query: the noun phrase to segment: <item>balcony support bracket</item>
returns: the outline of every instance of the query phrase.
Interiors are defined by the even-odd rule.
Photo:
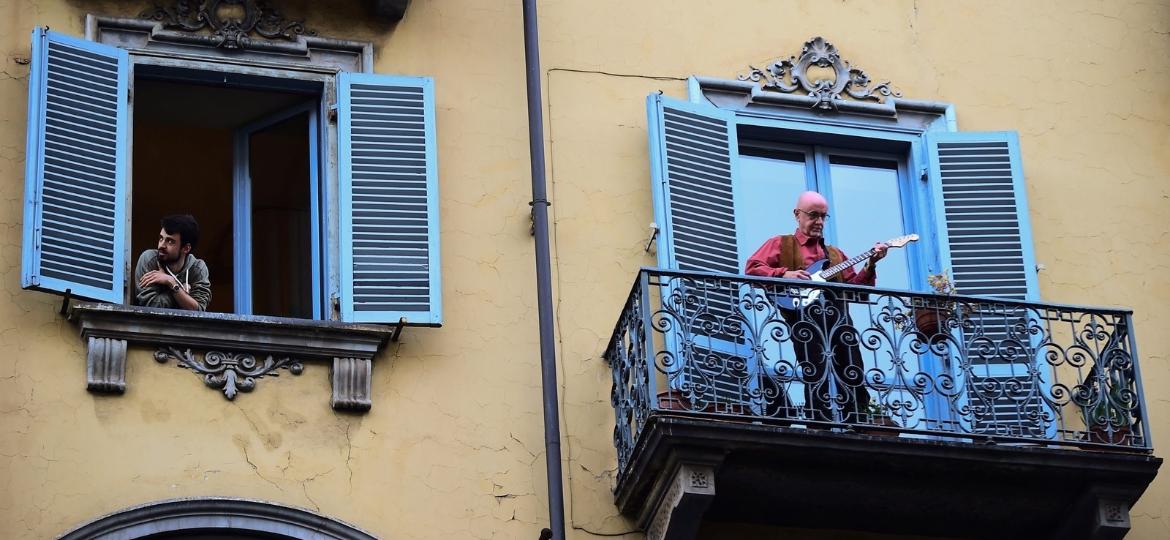
[[[673,466],[673,473],[662,477],[668,481],[660,484],[657,489],[659,498],[646,531],[647,540],[692,540],[696,538],[704,515],[715,496],[715,478],[716,464],[710,461],[676,460]]]
[[[125,339],[118,339],[107,337],[88,336],[86,360],[87,388],[90,392],[101,393],[124,393],[126,386],[125,378],[127,342]]]
[[[1060,531],[1057,537],[1072,538],[1083,538],[1095,540],[1112,540],[1124,538],[1130,529],[1130,501],[1136,500],[1142,493],[1120,487],[1094,485],[1082,493],[1075,505],[1075,511],[1068,514],[1077,518],[1065,521],[1065,530]]]

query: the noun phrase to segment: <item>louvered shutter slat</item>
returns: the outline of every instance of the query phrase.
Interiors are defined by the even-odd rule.
[[[60,292],[68,291],[76,296],[111,302],[122,302],[125,279],[125,244],[127,117],[126,97],[129,80],[128,56],[125,50],[76,39],[39,29],[33,33],[33,61],[30,75],[22,281],[24,287]]]
[[[339,107],[338,124],[342,214],[342,276],[341,293],[343,321],[396,323],[403,317],[410,324],[441,324],[441,293],[439,258],[436,145],[434,117],[433,81],[423,78],[344,73],[338,77]]]

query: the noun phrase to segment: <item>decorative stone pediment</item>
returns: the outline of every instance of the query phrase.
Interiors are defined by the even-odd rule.
[[[275,7],[280,0],[166,0],[144,3],[149,7],[132,17],[89,14],[86,23],[86,39],[130,50],[132,55],[150,57],[275,66],[313,71],[373,72],[373,45],[368,42],[351,40],[344,36],[321,36],[304,21],[288,17]],[[405,10],[408,0],[398,0],[393,2],[378,1],[373,11],[386,20],[397,21]],[[362,3],[370,0],[346,0],[352,3]]]
[[[287,20],[282,13],[265,2],[254,0],[176,0],[169,6],[156,5],[140,14],[141,18],[161,22],[164,28],[195,34],[213,46],[231,49],[253,48],[259,40],[296,41],[299,36],[316,36],[316,31],[307,30],[301,21]]]
[[[835,46],[818,35],[805,42],[799,55],[773,60],[763,68],[749,65],[750,71],[737,76],[739,80],[759,83],[762,89],[789,94],[803,94],[815,99],[813,108],[836,111],[838,104],[849,99],[885,103],[885,97],[902,97],[901,92],[894,88],[889,81],[883,81],[871,86],[871,79],[863,69],[853,66],[843,58]],[[834,78],[823,78],[810,73],[810,68],[829,68]]]

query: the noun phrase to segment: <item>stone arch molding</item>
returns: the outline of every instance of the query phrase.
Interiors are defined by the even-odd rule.
[[[244,538],[267,538],[309,540],[376,540],[376,537],[345,523],[304,510],[260,501],[229,498],[197,498],[162,501],[125,509],[90,522],[60,537],[59,540],[129,540],[149,538],[167,538],[170,533],[192,533],[237,534]]]

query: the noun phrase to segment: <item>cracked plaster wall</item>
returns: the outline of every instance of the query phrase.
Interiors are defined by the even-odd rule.
[[[334,414],[328,407],[327,369],[312,363],[302,376],[261,380],[256,391],[229,403],[189,372],[155,363],[144,350],[131,351],[126,396],[99,397],[84,391],[83,350],[75,329],[56,315],[57,298],[19,289],[26,80],[29,30],[39,24],[80,36],[83,12],[135,15],[147,2],[22,0],[0,4],[0,288],[8,297],[0,313],[0,537],[49,538],[105,513],[161,498],[212,495],[265,499],[318,511],[387,538],[528,538],[547,524],[532,249],[528,229],[528,163],[519,5],[474,0],[413,2],[403,22],[389,28],[365,18],[355,3],[280,2],[287,13],[308,19],[321,33],[374,41],[377,72],[432,75],[436,80],[446,324],[442,330],[411,329],[375,363],[372,412],[364,415]],[[1097,2],[736,1],[733,6],[697,0],[642,2],[556,0],[540,3],[554,247],[567,505],[570,538],[641,537],[612,505],[612,413],[602,352],[637,267],[655,263],[643,250],[651,222],[644,99],[653,90],[684,97],[684,77],[694,74],[731,78],[749,64],[792,53],[811,35],[824,35],[875,78],[889,78],[908,96],[955,103],[961,130],[1020,130],[1034,230],[1043,298],[1061,302],[1133,306],[1156,437],[1165,431],[1170,340],[1164,332],[1170,289],[1157,277],[1170,261],[1161,244],[1170,229],[1169,156],[1160,150],[1170,139],[1167,58],[1170,9],[1157,3]],[[1170,483],[1159,479],[1134,510],[1134,539],[1165,536]]]
[[[392,26],[377,23],[363,11],[366,2],[275,1],[290,16],[306,19],[322,35],[374,41],[376,72],[432,76],[436,80],[445,310],[444,329],[409,329],[375,361],[372,412],[340,415],[329,408],[330,386],[326,364],[309,363],[303,375],[260,379],[256,390],[228,402],[189,371],[155,363],[146,349],[130,351],[127,394],[113,398],[85,392],[84,350],[76,329],[57,315],[59,297],[19,289],[27,77],[30,30],[39,24],[79,37],[85,12],[134,16],[154,2],[30,1],[0,2],[0,289],[8,300],[0,304],[0,539],[50,539],[100,515],[159,499],[198,496],[233,496],[267,500],[304,508],[351,523],[383,539],[534,538],[547,523],[532,252],[527,203],[530,199],[521,20],[518,5],[473,0],[413,3],[404,21]]]

